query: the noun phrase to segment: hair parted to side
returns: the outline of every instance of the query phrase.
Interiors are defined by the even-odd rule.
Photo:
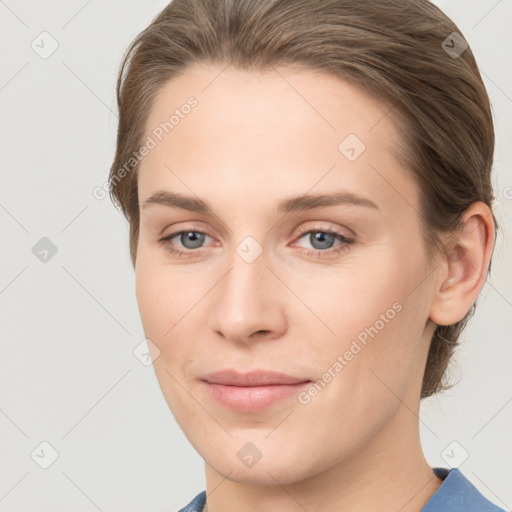
[[[430,258],[444,249],[439,235],[454,232],[460,225],[462,216],[472,203],[482,201],[492,209],[493,195],[491,180],[494,146],[494,131],[490,102],[471,49],[467,48],[457,57],[448,54],[441,45],[453,32],[460,33],[457,27],[442,11],[426,0],[241,0],[173,0],[130,45],[123,58],[117,82],[117,97],[119,116],[116,151],[109,178],[110,197],[122,210],[130,225],[130,257],[135,267],[139,229],[139,211],[137,181],[137,162],[131,164],[130,172],[119,173],[142,143],[146,122],[155,96],[166,82],[196,63],[218,64],[222,68],[229,65],[242,70],[263,71],[274,66],[285,65],[326,72],[359,87],[385,103],[390,110],[389,116],[397,125],[401,140],[397,142],[397,156],[418,183],[421,196],[421,211],[426,247]],[[475,308],[474,303],[465,318],[453,325],[437,327],[432,339],[423,381],[421,396],[426,397],[450,387],[444,374],[460,335]]]

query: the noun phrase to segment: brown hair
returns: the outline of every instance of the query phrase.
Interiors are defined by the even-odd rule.
[[[439,234],[455,231],[460,225],[462,215],[473,202],[482,201],[492,209],[493,194],[490,177],[494,148],[494,129],[489,99],[473,54],[454,23],[428,0],[244,0],[173,0],[130,45],[123,58],[117,82],[119,117],[116,154],[110,171],[109,185],[111,200],[120,207],[130,224],[130,257],[135,267],[139,227],[139,210],[137,184],[137,160],[131,157],[141,145],[147,119],[156,94],[165,83],[195,63],[228,65],[245,70],[264,70],[276,65],[291,65],[323,71],[352,83],[378,97],[391,107],[401,136],[398,156],[416,179],[421,193],[421,214],[427,251],[430,256],[443,249]],[[474,303],[464,319],[452,325],[437,327],[432,339],[424,376],[421,396],[426,397],[449,387],[444,374],[459,336],[475,309]]]

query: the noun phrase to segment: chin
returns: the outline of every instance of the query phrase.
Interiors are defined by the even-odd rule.
[[[290,442],[288,452],[281,438],[274,443],[270,443],[271,439],[265,440],[263,436],[258,439],[251,435],[245,436],[240,435],[227,441],[210,440],[202,436],[191,439],[193,446],[206,463],[225,479],[242,484],[259,485],[271,485],[275,486],[277,482],[282,485],[287,485],[304,480],[314,475],[318,471],[322,472],[322,466],[328,466],[331,461],[314,460],[311,456],[311,452],[306,455],[297,448],[297,443]]]
[[[261,460],[252,467],[244,467],[239,461],[233,462],[229,462],[225,460],[215,461],[215,465],[210,464],[217,472],[230,481],[237,483],[251,485],[268,485],[275,486],[277,481],[281,485],[288,485],[303,480],[308,477],[306,468],[301,468],[301,463],[296,461],[285,461],[269,460],[265,461]]]

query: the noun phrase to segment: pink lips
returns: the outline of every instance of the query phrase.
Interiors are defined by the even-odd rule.
[[[225,370],[206,375],[202,378],[210,395],[222,404],[230,408],[243,412],[258,412],[278,401],[296,394],[311,381],[307,379],[293,377],[282,373],[257,370],[242,374],[232,370]]]

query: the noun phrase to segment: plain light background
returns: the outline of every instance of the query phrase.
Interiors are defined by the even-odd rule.
[[[177,425],[164,400],[151,366],[144,366],[132,352],[145,340],[135,298],[134,275],[128,252],[128,224],[108,199],[97,200],[92,189],[105,183],[114,152],[116,129],[115,80],[122,53],[138,32],[145,28],[167,2],[163,0],[108,0],[38,1],[0,0],[0,94],[1,110],[0,139],[1,185],[0,191],[1,251],[0,300],[1,309],[0,404],[0,511],[18,512],[37,511],[174,511],[184,506],[205,487],[203,462]],[[497,138],[495,165],[496,214],[502,229],[497,242],[492,274],[481,295],[476,315],[466,330],[451,371],[454,389],[422,403],[421,436],[429,464],[446,467],[451,460],[490,499],[510,512],[512,505],[512,396],[511,347],[512,287],[510,229],[512,197],[511,149],[512,81],[510,62],[512,5],[511,0],[440,0],[436,3],[456,22],[475,53],[492,101]],[[59,46],[47,59],[39,55],[54,44]],[[44,262],[35,255],[45,249],[49,251]],[[41,466],[51,462],[55,451],[59,457],[45,470]]]

